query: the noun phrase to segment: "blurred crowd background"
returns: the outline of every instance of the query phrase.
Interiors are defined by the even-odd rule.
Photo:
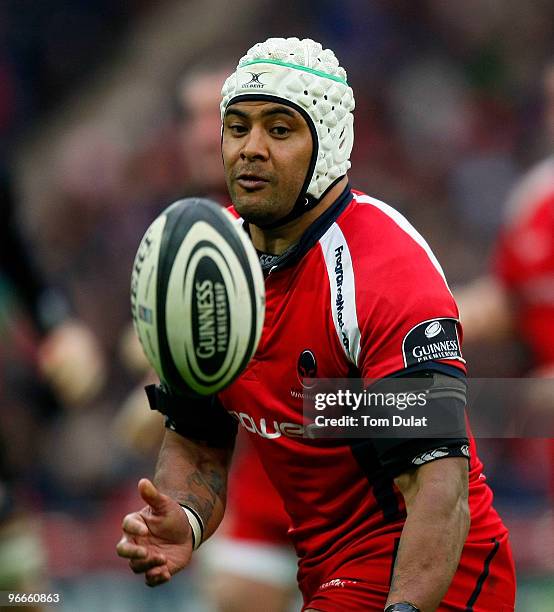
[[[136,479],[153,473],[155,451],[129,442],[121,407],[142,377],[129,358],[129,281],[133,257],[144,230],[162,208],[185,194],[221,192],[221,168],[211,160],[219,156],[217,88],[207,86],[183,102],[186,85],[201,70],[226,71],[252,44],[269,36],[311,37],[334,49],[346,71],[356,99],[352,184],[400,209],[428,240],[455,288],[486,272],[508,192],[524,170],[551,151],[553,137],[543,124],[542,72],[554,55],[554,4],[549,0],[341,0],[300,0],[287,6],[275,0],[236,1],[212,0],[4,0],[0,4],[0,177],[13,191],[15,223],[48,284],[64,295],[71,313],[93,332],[105,363],[101,388],[79,398],[53,400],[38,372],[42,340],[9,277],[0,273],[0,403],[0,444],[13,507],[31,517],[25,531],[37,536],[14,544],[0,531],[0,584],[8,579],[13,557],[34,558],[37,572],[42,558],[51,590],[63,590],[68,610],[126,610],[149,609],[202,610],[193,570],[162,590],[148,591],[115,554],[122,515],[137,504]],[[479,442],[489,479],[496,488],[496,504],[511,528],[519,574],[521,611],[554,610],[554,561],[552,501],[544,485],[549,466],[528,455],[508,461],[491,441]],[[525,353],[514,340],[468,346],[466,354],[472,376],[518,377],[525,371]]]

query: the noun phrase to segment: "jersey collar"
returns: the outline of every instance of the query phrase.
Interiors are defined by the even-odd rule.
[[[343,191],[331,206],[310,225],[301,237],[299,241],[280,255],[273,255],[257,251],[264,276],[281,269],[292,266],[301,260],[307,253],[319,240],[345,209],[353,198],[350,185],[348,183]],[[249,233],[249,225],[246,221],[243,226],[245,230]]]

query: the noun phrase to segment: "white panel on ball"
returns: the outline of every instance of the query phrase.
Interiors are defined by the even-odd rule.
[[[131,307],[134,327],[147,358],[160,377],[162,376],[157,323],[157,277],[160,245],[166,221],[166,215],[157,218],[148,229],[141,242],[134,261],[131,279]]]

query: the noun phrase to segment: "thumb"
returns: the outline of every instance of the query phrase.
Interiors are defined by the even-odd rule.
[[[149,479],[143,478],[138,482],[138,489],[142,499],[154,510],[152,511],[161,513],[167,510],[167,506],[169,499],[166,495],[162,494]]]

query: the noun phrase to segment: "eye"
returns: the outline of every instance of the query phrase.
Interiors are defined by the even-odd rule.
[[[287,136],[290,132],[290,128],[289,128],[285,126],[273,126],[270,131],[274,136],[281,137]]]
[[[235,123],[227,125],[227,130],[232,134],[237,136],[245,134],[247,131],[247,127],[241,124]]]

